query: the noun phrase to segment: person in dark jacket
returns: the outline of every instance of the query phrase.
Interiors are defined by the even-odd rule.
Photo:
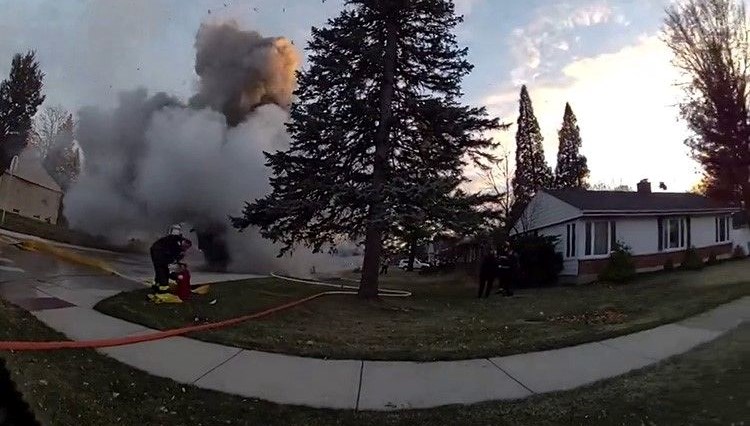
[[[488,298],[498,273],[498,260],[493,252],[489,252],[483,259],[480,265],[479,280],[479,287],[478,298]]]
[[[497,294],[502,294],[509,297],[513,295],[512,286],[516,271],[516,262],[515,255],[511,252],[507,252],[500,256],[498,263],[498,276],[500,289],[498,290]]]
[[[388,272],[390,260],[387,256],[386,256],[382,258],[380,272],[381,275],[386,275]]]
[[[171,234],[157,240],[152,245],[150,249],[150,253],[155,273],[153,289],[155,293],[167,293],[169,290],[169,275],[170,277],[169,265],[177,262],[183,258],[185,253],[192,245],[191,241],[178,234]]]

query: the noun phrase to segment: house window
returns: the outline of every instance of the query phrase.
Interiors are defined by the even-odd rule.
[[[715,229],[716,227],[715,240],[717,242],[725,242],[729,240],[729,216],[723,216],[715,218]]]
[[[614,223],[609,221],[591,221],[586,223],[586,236],[585,253],[587,256],[592,255],[597,256],[609,254],[611,250],[614,237]]]
[[[663,220],[662,240],[664,244],[663,249],[675,249],[684,248],[686,245],[686,231],[687,227],[685,218],[669,218]]]
[[[577,224],[574,223],[566,225],[566,257],[571,258],[576,257],[576,225]]]

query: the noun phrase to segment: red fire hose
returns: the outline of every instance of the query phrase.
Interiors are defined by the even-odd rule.
[[[354,295],[356,291],[342,291],[346,289],[356,289],[351,286],[330,284],[317,281],[305,280],[272,274],[272,276],[290,281],[306,283],[316,285],[341,288],[342,290],[321,292],[305,298],[293,301],[255,313],[212,323],[188,326],[179,328],[160,331],[148,334],[105,339],[82,341],[0,341],[0,351],[40,351],[64,349],[90,349],[120,346],[153,341],[185,334],[222,328],[234,325],[249,320],[262,318],[275,313],[295,307],[321,297],[336,295]],[[390,297],[407,297],[412,294],[406,291],[381,289],[381,296]]]
[[[63,349],[85,349],[113,347],[158,340],[194,332],[204,331],[221,328],[237,324],[248,320],[261,318],[299,305],[324,296],[345,293],[349,292],[324,292],[255,313],[218,322],[189,326],[161,331],[143,335],[120,337],[116,338],[82,341],[0,341],[0,351],[39,351]]]

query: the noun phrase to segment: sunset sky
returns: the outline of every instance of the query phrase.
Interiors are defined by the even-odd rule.
[[[687,128],[678,119],[677,105],[682,93],[673,85],[680,77],[670,64],[670,54],[659,38],[665,9],[670,0],[526,0],[457,0],[457,8],[467,19],[458,30],[460,42],[470,48],[469,58],[476,68],[464,82],[465,102],[487,106],[490,112],[506,121],[515,121],[520,84],[527,84],[545,137],[545,152],[552,168],[557,150],[557,135],[566,101],[570,102],[580,122],[584,154],[588,157],[593,182],[632,185],[642,178],[665,182],[670,190],[688,190],[698,178],[697,169],[683,144]],[[85,1],[81,0],[0,0],[0,72],[6,75],[13,53],[36,48],[46,76],[45,87],[49,105],[60,104],[73,111],[87,104],[113,105],[118,91],[144,86],[151,91],[164,91],[186,98],[192,93],[196,77],[193,70],[195,32],[202,21],[229,18],[269,36],[287,36],[300,48],[305,47],[311,26],[320,26],[342,8],[342,0],[189,0]],[[515,128],[496,136],[512,151]]]

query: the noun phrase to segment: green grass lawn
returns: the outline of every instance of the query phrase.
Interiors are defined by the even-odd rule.
[[[532,397],[521,401],[483,403],[470,406],[451,406],[434,409],[383,413],[322,410],[279,405],[196,388],[146,374],[91,350],[24,353],[0,352],[7,362],[13,378],[43,424],[61,426],[102,425],[138,426],[143,425],[304,425],[308,426],[329,425],[493,425],[662,425],[695,424],[738,425],[750,418],[750,323],[695,350],[643,370],[576,390]],[[0,300],[0,338],[4,340],[24,339],[59,340],[65,338],[44,325],[26,312]]]
[[[59,225],[52,224],[18,215],[7,211],[5,221],[0,227],[12,231],[32,235],[54,241],[94,248],[109,250],[122,251],[129,248],[117,246],[108,243],[104,237],[97,237]]]
[[[250,321],[233,327],[189,336],[199,339],[252,349],[327,358],[387,360],[435,360],[462,359],[505,355],[567,346],[629,333],[682,319],[750,293],[750,261],[733,261],[695,272],[678,272],[644,276],[632,284],[621,286],[595,285],[518,291],[513,298],[493,297],[485,301],[474,299],[475,285],[449,276],[423,276],[398,273],[385,279],[381,286],[413,290],[413,297],[404,299],[385,299],[381,302],[368,302],[345,296],[326,297],[258,321]],[[146,290],[123,293],[100,302],[95,308],[107,314],[158,329],[178,327],[192,322],[194,311],[214,321],[243,315],[322,291],[326,288],[289,283],[274,279],[258,279],[211,286],[211,293],[189,305],[154,305],[146,300]]]

